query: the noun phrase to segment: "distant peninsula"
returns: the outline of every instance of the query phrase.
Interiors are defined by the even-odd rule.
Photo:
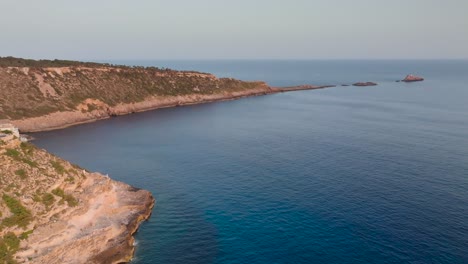
[[[33,60],[10,57],[0,57],[0,118],[9,120],[23,132],[33,132],[57,129],[78,124],[90,122],[111,117],[160,108],[203,103],[276,93],[334,87],[337,85],[319,85],[302,84],[290,87],[272,87],[262,81],[243,81],[231,78],[218,78],[212,74],[194,71],[180,71],[163,68],[116,65],[105,63],[83,62],[63,60]],[[357,82],[352,86],[376,86],[375,82]],[[403,81],[415,81],[424,79],[410,75]],[[345,83],[341,86],[350,86]]]
[[[56,60],[45,60],[37,61],[7,57],[0,59],[0,90],[2,94],[0,101],[0,119],[8,119],[23,132],[31,132],[49,130],[130,113],[165,107],[233,99],[248,96],[268,94],[276,91],[264,82],[249,82],[237,80],[230,78],[218,78],[211,74],[192,71],[178,71],[153,67],[133,67],[118,65]]]

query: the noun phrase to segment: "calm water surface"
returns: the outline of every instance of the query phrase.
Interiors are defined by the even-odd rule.
[[[91,170],[109,174],[113,178],[151,191],[158,201],[150,222],[144,223],[136,237],[138,241],[135,263],[464,263],[468,263],[468,61],[214,61],[128,62],[119,63],[162,66],[180,69],[192,69],[249,80],[267,80],[271,85],[320,84],[337,84],[361,81],[375,81],[381,84],[375,87],[340,87],[322,90],[278,94],[232,101],[159,110],[116,118],[56,131],[35,134],[35,144]],[[409,73],[420,74],[427,78],[426,82],[406,84],[393,82]]]

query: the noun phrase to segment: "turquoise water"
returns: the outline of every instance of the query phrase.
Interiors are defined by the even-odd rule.
[[[339,87],[321,90],[277,94],[232,101],[165,109],[114,118],[61,130],[34,134],[37,145],[91,170],[109,174],[113,178],[151,191],[158,201],[150,221],[144,224],[136,236],[138,242],[135,263],[468,263],[468,61],[214,61],[128,62],[119,63],[162,66],[180,69],[192,69],[249,80],[266,80],[272,85],[285,86],[307,83],[318,84],[337,84],[376,80],[380,85],[375,87]],[[409,73],[420,74],[426,78],[425,82],[407,84],[394,82]]]

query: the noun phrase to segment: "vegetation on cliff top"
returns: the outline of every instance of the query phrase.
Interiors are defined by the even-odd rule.
[[[140,222],[148,217],[154,201],[150,193],[112,180],[99,174],[88,172],[28,143],[22,143],[17,139],[0,139],[0,181],[0,263],[49,263],[61,258],[65,258],[64,263],[76,262],[85,263],[100,263],[104,260],[111,262],[118,262],[126,259],[133,252],[129,237]],[[76,252],[84,253],[77,257]]]
[[[0,237],[0,263],[11,264],[17,263],[14,258],[13,255],[18,251],[20,244],[20,240],[13,232],[9,232],[2,237]]]
[[[208,95],[240,91],[267,87],[263,82],[246,82],[228,78],[217,78],[210,74],[188,71],[177,71],[152,67],[139,67],[117,66],[106,64],[57,60],[28,60],[9,57],[0,59],[0,91],[2,95],[0,99],[0,119],[7,118],[12,120],[40,116],[59,111],[80,111],[88,112],[96,110],[106,111],[108,107],[123,103],[131,103],[140,102],[152,96],[164,97],[194,95]]]
[[[26,240],[33,233],[36,226],[49,222],[54,217],[60,216],[55,212],[60,212],[64,209],[77,206],[79,202],[72,194],[65,191],[66,187],[74,186],[79,183],[68,179],[85,178],[82,170],[28,143],[21,143],[17,140],[6,142],[0,141],[0,188],[0,263],[16,263],[14,255],[20,248],[22,240]],[[56,187],[51,190],[52,185]]]
[[[0,57],[0,67],[69,67],[74,66],[95,67],[112,66],[111,64],[101,63],[87,62],[83,62],[67,60],[37,60],[18,58],[9,56],[7,57]]]

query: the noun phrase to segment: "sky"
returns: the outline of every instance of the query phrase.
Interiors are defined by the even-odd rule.
[[[468,0],[261,0],[91,0],[70,1],[64,0],[0,0],[0,56],[12,56],[39,59],[114,60],[154,60],[278,59],[468,59]]]

